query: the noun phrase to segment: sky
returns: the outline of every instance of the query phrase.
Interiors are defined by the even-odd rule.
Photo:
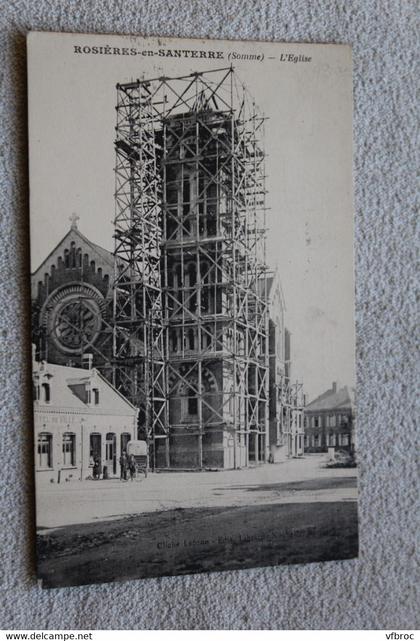
[[[78,214],[80,231],[94,242],[112,251],[114,204],[114,153],[116,85],[138,78],[187,74],[195,71],[229,66],[234,56],[260,55],[260,60],[234,60],[235,71],[266,117],[265,140],[267,184],[267,263],[279,271],[286,305],[286,323],[292,334],[293,377],[303,381],[308,401],[325,391],[335,380],[341,385],[354,385],[354,325],[351,60],[349,47],[329,45],[288,45],[231,41],[183,41],[113,36],[35,34],[29,38],[29,108],[31,264],[34,271],[68,230],[72,213]],[[93,47],[111,47],[153,51],[175,49],[222,52],[223,60],[94,54]],[[310,62],[288,62],[289,54],[311,58]],[[76,53],[75,47],[87,47],[87,53]]]

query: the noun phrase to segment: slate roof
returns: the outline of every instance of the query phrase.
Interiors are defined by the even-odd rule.
[[[345,386],[334,391],[333,387],[316,398],[310,403],[305,406],[305,411],[317,411],[328,410],[353,409],[354,405],[353,390],[347,386]]]
[[[79,412],[95,414],[99,412],[114,415],[124,414],[134,416],[137,410],[133,405],[94,368],[90,370],[48,363],[35,363],[33,365],[33,376],[36,381],[38,373],[43,380],[48,380],[51,390],[51,401],[47,404],[39,404],[39,409],[77,410]],[[91,406],[85,403],[77,389],[91,381],[95,383],[94,387],[98,388],[100,392],[100,403],[96,406]]]

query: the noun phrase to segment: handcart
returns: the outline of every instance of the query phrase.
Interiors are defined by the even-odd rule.
[[[148,447],[146,441],[140,440],[130,440],[127,445],[127,455],[129,459],[133,455],[135,460],[136,468],[136,472],[142,472],[145,476],[146,479],[149,465]]]

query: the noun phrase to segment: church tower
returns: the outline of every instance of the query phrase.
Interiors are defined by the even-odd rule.
[[[138,338],[138,350],[130,362],[128,344],[126,352],[116,364],[117,376],[130,381],[131,390],[137,379],[144,390],[144,412],[156,467],[197,468],[235,468],[266,460],[268,453],[268,329],[265,252],[265,204],[263,136],[263,119],[243,86],[238,83],[232,68],[180,78],[138,81],[118,86],[117,123],[117,193],[116,236],[125,238],[116,254],[126,266],[121,269],[126,275],[113,310],[123,310],[114,318],[118,345],[124,345],[124,338],[117,338],[123,322],[130,323],[125,309],[130,309],[133,330]],[[156,274],[156,254],[159,253],[160,293],[150,287],[150,274]],[[154,402],[154,394],[165,380],[165,393]],[[146,272],[135,274],[140,261],[129,257],[140,256]],[[153,417],[166,415],[165,426],[158,419],[153,427]],[[164,366],[164,376],[156,382],[161,362]],[[128,287],[129,274],[135,275]]]

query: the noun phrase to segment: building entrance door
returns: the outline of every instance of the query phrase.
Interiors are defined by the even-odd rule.
[[[91,460],[99,459],[100,460],[102,455],[101,450],[101,435],[98,433],[94,433],[90,434],[90,456]]]
[[[120,447],[121,455],[123,452],[127,453],[127,445],[130,440],[131,440],[131,436],[130,433],[122,433],[121,436],[120,440],[121,444]]]
[[[116,473],[116,437],[115,433],[107,433],[106,437],[105,450],[105,460],[104,465],[106,465],[108,470],[108,474],[112,473],[114,476]]]

